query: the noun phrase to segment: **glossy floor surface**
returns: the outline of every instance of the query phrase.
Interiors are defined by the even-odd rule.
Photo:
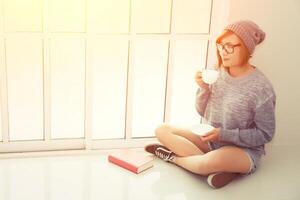
[[[158,159],[155,160],[154,167],[138,175],[121,168],[108,162],[106,152],[90,155],[58,156],[27,158],[18,158],[0,159],[0,200],[100,200],[199,200],[203,199],[208,200],[220,199],[241,200],[253,199],[272,200],[300,200],[300,152],[297,147],[277,146],[273,146],[268,149],[268,154],[264,157],[261,165],[255,174],[245,177],[240,177],[225,187],[217,190],[210,188],[206,183],[206,178],[192,174],[171,164],[162,161]]]

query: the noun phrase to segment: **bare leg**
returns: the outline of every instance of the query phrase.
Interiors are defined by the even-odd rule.
[[[155,132],[158,139],[161,143],[177,155],[182,156],[201,155],[208,152],[209,151],[209,147],[207,143],[203,142],[199,136],[186,129],[182,129],[167,125],[168,124],[163,124],[157,128]]]
[[[207,175],[212,173],[221,172],[246,173],[248,172],[251,166],[251,162],[247,154],[241,149],[237,147],[229,146],[225,146],[215,150],[211,151],[203,155],[196,155],[184,157],[176,157],[174,163],[183,168],[194,173],[202,175]]]
[[[159,141],[177,155],[179,156],[175,159],[174,163],[181,167],[190,171],[197,174],[206,175],[217,172],[247,173],[250,169],[251,163],[247,154],[241,149],[237,147],[229,146],[225,146],[210,152],[208,144],[203,142],[200,137],[188,130],[178,128],[164,124],[156,129],[156,135]]]

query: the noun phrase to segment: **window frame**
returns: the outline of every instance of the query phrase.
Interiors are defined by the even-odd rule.
[[[119,148],[139,148],[150,142],[158,142],[155,137],[132,138],[130,125],[131,113],[127,111],[131,109],[130,98],[130,94],[127,93],[127,106],[125,132],[124,138],[116,139],[108,139],[98,140],[92,139],[91,131],[87,120],[85,120],[84,129],[84,138],[64,139],[51,139],[50,132],[50,107],[50,88],[49,90],[50,81],[45,74],[49,72],[49,53],[50,44],[49,39],[57,37],[69,37],[70,33],[49,33],[48,29],[46,13],[43,12],[43,33],[18,33],[6,32],[0,33],[0,57],[5,58],[5,38],[22,36],[24,34],[30,38],[42,38],[43,42],[44,64],[44,140],[9,141],[8,114],[7,83],[6,76],[5,59],[0,59],[0,90],[1,122],[2,141],[0,141],[0,157],[4,154],[22,152],[63,151],[70,150],[81,150],[85,151],[110,149]],[[174,17],[171,9],[170,28],[169,33],[160,34],[158,33],[135,33],[130,31],[130,24],[128,34],[102,34],[90,32],[87,28],[86,33],[71,33],[71,38],[72,37],[84,38],[86,42],[90,38],[96,37],[101,39],[110,38],[126,39],[129,43],[143,39],[165,39],[169,41],[168,63],[167,66],[169,71],[172,66],[172,60],[173,56],[172,42],[178,40],[190,40],[190,39],[207,41],[206,67],[214,64],[216,60],[215,55],[216,50],[213,39],[217,36],[216,35],[227,22],[230,2],[221,0],[211,0],[211,6],[209,28],[209,33],[174,33],[171,29]],[[164,121],[168,121],[169,117],[169,107],[165,106]],[[133,56],[130,52],[131,50],[129,46],[128,61],[128,65],[133,61]],[[85,104],[85,118],[91,115]],[[169,92],[167,89],[165,105],[169,105],[168,104],[168,98]],[[128,76],[128,88],[132,84],[132,80]],[[44,4],[42,9],[46,10],[46,4]],[[172,0],[171,8],[172,10],[174,5]]]

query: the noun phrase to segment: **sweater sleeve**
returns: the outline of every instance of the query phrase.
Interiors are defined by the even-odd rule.
[[[200,87],[197,91],[196,96],[196,102],[195,104],[197,112],[203,117],[204,117],[204,115],[207,104],[211,92],[209,88],[207,89],[200,89]]]
[[[275,96],[274,98],[270,98],[261,105],[255,109],[254,122],[254,128],[248,129],[235,129],[229,130],[221,128],[219,139],[222,142],[227,142],[232,143],[239,146],[251,148],[251,147],[260,146],[272,140],[275,132]]]

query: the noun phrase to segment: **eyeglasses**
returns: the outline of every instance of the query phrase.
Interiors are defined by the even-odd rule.
[[[238,46],[241,46],[241,44],[237,44],[233,45],[228,43],[224,44],[221,44],[217,43],[216,45],[219,52],[220,52],[224,49],[226,52],[226,53],[230,54],[234,53],[234,48]]]

